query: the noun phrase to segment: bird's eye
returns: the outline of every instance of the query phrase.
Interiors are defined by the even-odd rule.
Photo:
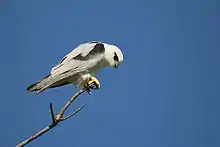
[[[114,60],[118,62],[119,60],[119,59],[116,53],[114,53]]]

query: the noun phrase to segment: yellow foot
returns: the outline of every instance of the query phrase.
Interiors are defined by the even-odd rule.
[[[91,76],[87,84],[88,86],[95,85],[98,90],[100,87],[100,81],[99,83],[98,79],[94,78],[96,77]]]

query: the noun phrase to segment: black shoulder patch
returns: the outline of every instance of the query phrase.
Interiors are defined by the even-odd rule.
[[[73,59],[78,60],[84,60],[82,61],[88,60],[94,57],[99,54],[101,54],[105,52],[104,44],[100,43],[97,43],[94,47],[86,56],[82,56],[82,54],[80,54],[74,57]]]

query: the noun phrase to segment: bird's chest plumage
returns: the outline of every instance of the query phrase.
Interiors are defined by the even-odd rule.
[[[107,65],[105,61],[103,60],[101,60],[96,63],[98,64],[96,64],[90,68],[89,67],[88,71],[91,75],[95,76],[96,73],[102,68]]]
[[[79,73],[75,75],[75,78],[73,79],[75,84],[78,86],[80,86],[86,84],[91,76],[95,76],[97,72],[103,68],[103,67],[107,65],[105,61],[103,60],[99,60],[101,61],[96,62],[96,64],[95,64],[86,70]]]

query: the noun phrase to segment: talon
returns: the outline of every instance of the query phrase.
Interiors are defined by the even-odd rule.
[[[95,85],[97,90],[98,89],[100,88],[100,82],[99,82],[97,78],[96,80],[96,78],[91,76],[87,84],[90,86]]]
[[[89,87],[87,86],[89,85],[84,85],[85,90],[86,88],[87,93],[91,95],[92,93]]]

